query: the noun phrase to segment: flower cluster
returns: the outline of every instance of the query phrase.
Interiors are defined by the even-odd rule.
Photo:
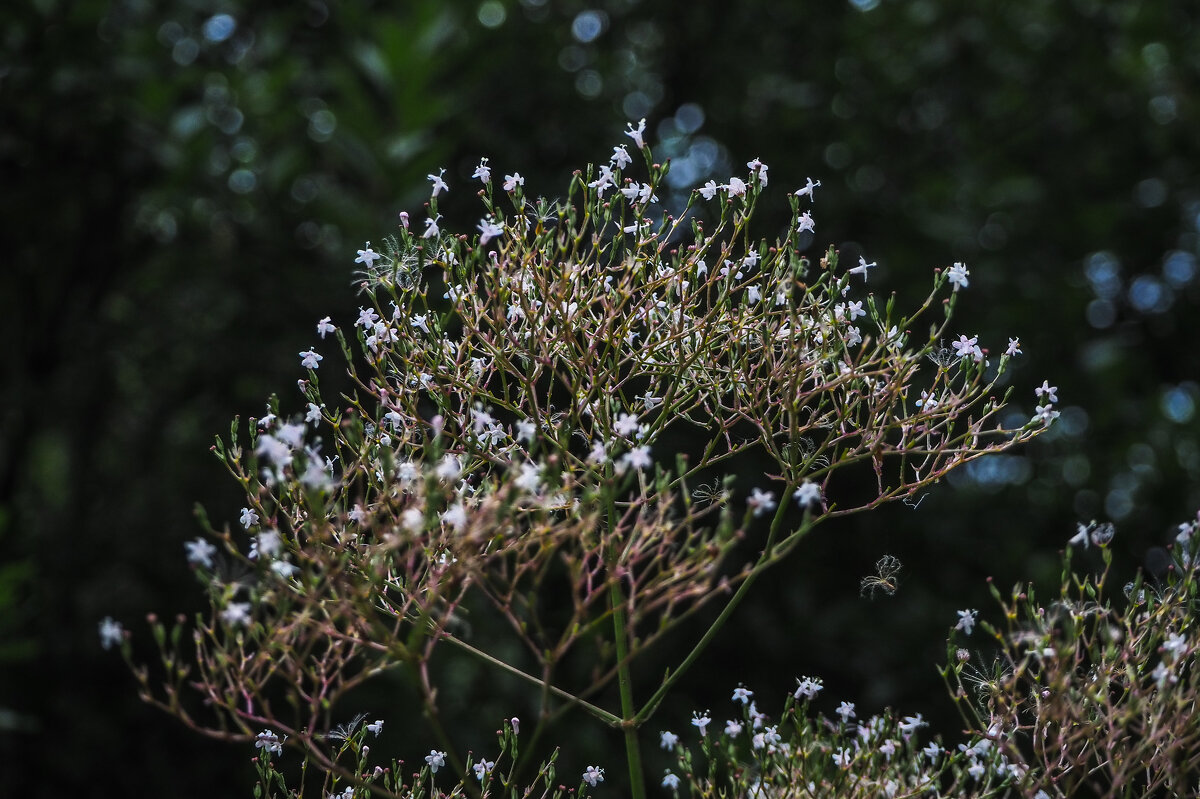
[[[1022,783],[1026,771],[989,738],[978,734],[956,747],[947,747],[935,738],[922,743],[918,732],[928,725],[920,715],[899,717],[889,711],[859,720],[853,703],[841,701],[833,719],[824,717],[813,708],[823,685],[816,677],[798,679],[798,689],[786,700],[778,722],[759,710],[746,689],[739,687],[732,696],[739,712],[714,737],[703,740],[699,757],[673,733],[661,732],[661,746],[676,755],[676,767],[667,769],[661,780],[662,787],[677,795],[684,790],[694,796],[722,795],[755,797],[784,796],[893,797],[919,795],[990,797]]]
[[[1072,571],[1072,547],[1066,549],[1063,583],[1048,602],[1039,601],[1033,586],[1017,585],[1007,598],[992,588],[1002,611],[1003,626],[986,629],[1000,650],[992,665],[972,666],[969,657],[954,656],[943,672],[968,724],[982,734],[1025,774],[1022,795],[1029,797],[1195,795],[1200,749],[1200,729],[1195,725],[1194,704],[1200,692],[1200,629],[1196,622],[1196,608],[1200,606],[1200,576],[1195,567],[1200,538],[1192,537],[1200,522],[1181,524],[1174,545],[1174,563],[1161,580],[1136,579],[1113,598],[1109,594],[1112,524],[1080,524],[1072,543],[1099,546],[1104,569],[1093,577]]]
[[[270,724],[269,755],[286,743],[339,779],[356,772],[338,766],[339,753],[371,725],[322,737],[340,698],[371,676],[396,665],[412,669],[431,712],[438,696],[427,669],[435,648],[450,646],[485,663],[498,661],[465,634],[473,608],[497,614],[536,662],[532,670],[503,666],[552,696],[622,729],[636,752],[636,730],[712,637],[699,641],[641,708],[625,696],[615,712],[586,700],[606,685],[626,681],[639,653],[708,601],[723,603],[714,627],[725,623],[756,575],[784,557],[816,524],[897,500],[908,501],[951,470],[1033,438],[1056,414],[1052,387],[1033,422],[1007,430],[996,421],[1006,399],[991,395],[1017,348],[1015,338],[994,369],[976,337],[960,336],[951,351],[940,346],[969,273],[962,263],[934,273],[929,296],[908,315],[861,292],[876,261],[842,268],[834,248],[809,258],[814,180],[787,196],[794,218],[778,239],[755,242],[748,232],[754,209],[768,187],[768,166],[754,158],[745,173],[698,188],[676,216],[662,209],[656,193],[668,169],[652,161],[643,121],[626,132],[645,160],[645,173],[622,144],[604,164],[574,174],[565,200],[528,199],[521,174],[506,175],[497,191],[486,157],[474,170],[484,211],[472,234],[443,231],[437,201],[452,190],[444,168],[432,173],[425,228],[417,235],[404,213],[396,234],[356,252],[364,305],[340,322],[322,317],[313,346],[300,353],[302,408],[287,413],[273,397],[263,417],[234,425],[214,451],[246,493],[237,530],[213,528],[184,552],[211,597],[212,615],[194,631],[197,680],[178,667],[178,627],[163,649],[169,684],[159,699],[140,670],[145,695],[194,726],[252,738]],[[588,639],[599,656],[587,697],[556,682],[563,658]],[[319,382],[331,345],[346,359],[353,390],[327,403]],[[760,485],[736,486],[732,477],[702,483],[735,457],[759,459]],[[751,726],[755,752],[782,753],[782,731]],[[749,563],[725,564],[740,538],[766,536]],[[216,719],[195,720],[178,699],[193,687]],[[268,708],[279,694],[298,716],[286,729]],[[435,749],[424,760],[431,775],[455,764]],[[604,768],[588,765],[582,781],[593,788],[604,779]],[[838,751],[848,764],[864,745],[846,740]],[[704,736],[712,719],[700,714],[692,721]],[[111,624],[101,629],[106,643],[120,638]],[[945,313],[929,325],[924,317],[936,306]]]

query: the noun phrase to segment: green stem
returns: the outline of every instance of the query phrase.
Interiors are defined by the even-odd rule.
[[[621,705],[621,727],[625,742],[632,799],[645,799],[645,783],[637,736],[639,722],[634,705],[628,649],[628,622],[624,607],[624,598],[619,582],[616,578],[618,564],[615,546],[609,546],[606,556],[610,577],[609,599],[612,611],[614,639],[618,669],[618,682]],[[617,521],[616,510],[611,491],[607,491],[607,522],[610,532],[615,529]]]

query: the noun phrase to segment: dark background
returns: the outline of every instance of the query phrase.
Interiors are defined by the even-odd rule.
[[[958,324],[997,354],[1016,335],[1024,347],[1011,378],[1020,415],[1032,415],[1034,385],[1057,384],[1063,418],[1031,447],[960,472],[913,509],[898,506],[824,527],[764,583],[687,685],[649,727],[687,732],[691,709],[711,707],[719,725],[732,711],[726,697],[738,681],[758,690],[769,710],[803,673],[825,677],[827,713],[841,700],[926,714],[952,739],[959,729],[935,671],[957,608],[993,610],[984,579],[1055,581],[1060,551],[1080,520],[1113,520],[1119,585],[1200,506],[1198,253],[1200,218],[1200,11],[1190,4],[1100,0],[959,3],[922,0],[813,3],[529,0],[288,3],[39,0],[4,4],[0,17],[0,223],[3,234],[4,395],[0,420],[0,794],[17,796],[248,795],[250,747],[209,743],[140,703],[120,658],[98,648],[97,623],[108,614],[124,622],[147,657],[145,613],[196,612],[201,598],[184,562],[182,544],[199,533],[191,508],[200,501],[218,524],[235,521],[241,498],[207,448],[234,415],[260,415],[269,392],[297,411],[298,352],[312,345],[316,319],[352,320],[358,301],[351,284],[354,250],[388,233],[401,209],[422,220],[428,172],[448,166],[445,228],[468,230],[478,215],[468,176],[482,154],[499,174],[521,171],[532,194],[561,194],[573,169],[607,158],[627,122],[645,116],[656,157],[672,156],[675,192],[740,173],[754,156],[772,168],[761,234],[774,236],[786,213],[785,191],[817,178],[817,240],[878,261],[870,287],[910,303],[926,291],[931,270],[961,259],[972,269]],[[446,667],[444,697],[463,747],[489,748],[490,730],[528,700],[469,667]],[[378,750],[415,761],[431,742],[397,677],[362,700],[390,723]],[[621,779],[615,737],[586,723],[561,732],[563,775],[607,764],[613,792]],[[899,593],[873,602],[858,596],[858,581],[885,552],[905,562]],[[650,776],[667,765],[651,755]]]

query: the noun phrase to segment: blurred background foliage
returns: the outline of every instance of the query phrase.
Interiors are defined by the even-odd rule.
[[[260,415],[269,392],[300,408],[290,391],[320,316],[349,321],[359,301],[351,284],[354,249],[389,232],[401,209],[422,220],[428,173],[447,166],[446,229],[471,229],[479,211],[467,176],[485,154],[498,174],[521,171],[532,194],[562,193],[572,170],[607,157],[628,122],[646,116],[656,157],[672,157],[668,208],[709,177],[721,182],[758,156],[772,168],[761,233],[773,237],[787,214],[783,192],[818,178],[814,253],[828,244],[878,262],[869,287],[909,303],[926,291],[931,270],[961,260],[972,268],[957,324],[997,354],[1016,335],[1025,351],[1012,374],[1016,417],[1032,414],[1034,385],[1058,385],[1063,417],[1035,446],[967,468],[912,507],[897,506],[822,529],[771,578],[651,729],[685,730],[692,708],[728,712],[724,697],[741,680],[774,707],[798,674],[825,676],[828,699],[924,713],[952,736],[958,729],[935,673],[956,608],[992,609],[984,581],[1056,580],[1059,553],[1078,521],[1113,520],[1122,583],[1200,506],[1200,283],[1196,276],[1200,208],[1200,9],[1189,4],[1102,0],[952,3],[929,0],[856,0],[846,3],[531,0],[253,3],[235,0],[25,0],[0,9],[0,221],[6,242],[0,309],[9,341],[0,422],[0,780],[11,795],[235,795],[248,788],[250,747],[210,743],[139,704],[119,658],[98,648],[97,621],[109,614],[127,623],[147,657],[144,615],[200,609],[181,546],[199,532],[190,509],[199,500],[216,520],[235,521],[240,496],[206,449],[233,415]],[[446,722],[480,752],[500,718],[530,711],[516,689],[471,667],[445,669]],[[412,760],[431,744],[397,677],[361,699],[390,725],[380,749]],[[616,737],[582,723],[562,731],[565,772],[618,761]],[[858,581],[884,553],[904,561],[899,593],[874,602],[858,597]]]

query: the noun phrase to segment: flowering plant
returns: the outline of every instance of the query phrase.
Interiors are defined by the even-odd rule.
[[[438,197],[451,191],[443,170],[434,176],[423,231],[410,230],[408,214],[377,253],[369,243],[357,253],[365,304],[348,327],[321,319],[316,332],[342,352],[354,389],[335,404],[321,392],[322,344],[300,353],[305,410],[289,416],[272,397],[265,417],[235,424],[213,449],[247,494],[239,531],[211,527],[186,549],[213,607],[193,632],[194,664],[178,651],[181,629],[156,628],[168,679],[156,690],[143,666],[136,670],[145,697],[207,734],[255,742],[265,759],[292,747],[326,776],[322,790],[404,797],[416,791],[394,769],[370,769],[362,726],[330,733],[339,699],[386,668],[407,667],[418,677],[427,711],[436,712],[437,692],[429,667],[433,652],[449,647],[525,680],[541,692],[539,727],[559,711],[578,709],[623,731],[633,795],[644,796],[638,734],[664,697],[714,637],[762,571],[783,558],[819,523],[910,497],[968,461],[1027,442],[1056,417],[1053,389],[1028,424],[1008,430],[995,421],[1007,398],[992,393],[1020,344],[1014,339],[994,367],[975,336],[942,347],[967,270],[963,264],[935,271],[929,296],[910,314],[870,294],[854,300],[874,262],[843,269],[833,247],[814,260],[803,255],[813,232],[813,181],[789,196],[792,224],[772,243],[751,238],[750,223],[768,184],[767,165],[753,159],[747,175],[697,189],[675,215],[658,209],[666,172],[644,144],[644,123],[628,132],[645,164],[637,177],[627,146],[616,147],[610,162],[573,174],[565,201],[529,200],[520,174],[507,175],[498,191],[485,158],[474,172],[484,210],[475,235],[443,232]],[[722,603],[715,620],[648,697],[634,697],[630,677],[641,653],[709,601]],[[477,646],[463,632],[464,618],[487,606],[523,645],[534,669]],[[739,487],[721,469],[747,452],[766,463],[761,485]],[[563,660],[586,642],[597,655],[586,686],[561,678]],[[471,766],[436,750],[426,760],[430,778],[445,764],[466,776]],[[753,535],[757,555],[745,564],[728,564],[735,544]],[[601,707],[600,690],[616,684],[620,706]],[[604,768],[588,765],[580,788],[603,781]],[[204,718],[184,699],[189,689],[201,695]],[[501,746],[515,750],[516,724],[508,724]]]

